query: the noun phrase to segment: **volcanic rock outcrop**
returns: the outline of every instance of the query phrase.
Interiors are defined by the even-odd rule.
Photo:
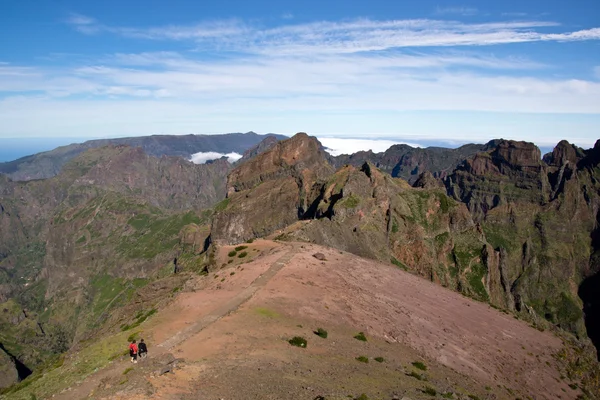
[[[220,210],[215,216],[212,223],[211,239],[217,242],[234,243],[269,234],[294,222],[303,217],[318,194],[315,184],[333,173],[333,169],[326,160],[326,155],[317,139],[300,132],[292,138],[278,143],[270,150],[259,155],[235,169],[229,175],[227,185],[227,199],[216,208]]]

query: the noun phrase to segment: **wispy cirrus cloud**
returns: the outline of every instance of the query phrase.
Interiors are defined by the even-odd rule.
[[[338,22],[325,21],[301,24],[291,24],[268,28],[251,25],[239,20],[209,21],[189,26],[170,26],[143,28],[117,27],[102,25],[90,18],[78,16],[69,21],[80,32],[91,34],[104,32],[142,39],[153,40],[184,40],[198,42],[202,51],[217,49],[259,54],[287,54],[326,53],[332,54],[353,53],[411,47],[456,46],[475,46],[543,41],[579,41],[600,39],[600,28],[595,28],[570,32],[556,32],[552,33],[538,32],[539,28],[559,28],[560,24],[550,21],[515,21],[480,23],[467,23],[455,21],[422,19],[396,20],[382,20],[360,19]]]
[[[462,7],[458,6],[452,7],[441,7],[437,6],[435,10],[435,14],[440,15],[445,15],[449,14],[454,15],[471,16],[475,15],[479,12],[477,8],[469,7]]]
[[[85,126],[99,134],[105,129],[125,134],[152,133],[180,133],[199,132],[250,130],[289,133],[304,130],[315,133],[340,132],[372,132],[371,128],[389,134],[394,129],[404,129],[403,114],[415,112],[539,113],[600,115],[600,82],[592,64],[585,77],[574,75],[547,58],[541,63],[530,54],[510,50],[520,43],[553,42],[551,46],[569,46],[565,42],[600,39],[599,28],[570,31],[551,21],[504,21],[472,23],[438,19],[315,21],[309,24],[278,19],[279,26],[264,26],[259,23],[236,20],[207,21],[192,25],[137,27],[107,25],[93,18],[74,14],[67,21],[78,31],[87,35],[118,35],[134,45],[140,41],[153,41],[152,46],[166,51],[101,54],[94,58],[69,56],[69,63],[41,66],[0,64],[0,132],[29,132],[52,127],[58,132]],[[448,131],[442,126],[434,132],[450,139],[464,133],[459,130]],[[480,129],[500,130],[496,121]],[[492,44],[505,44],[497,54]],[[182,43],[194,50],[180,51]],[[294,130],[279,127],[294,125]]]

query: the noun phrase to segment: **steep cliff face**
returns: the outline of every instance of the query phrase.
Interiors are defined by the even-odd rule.
[[[468,159],[445,181],[448,193],[467,205],[475,220],[479,222],[491,247],[488,253],[491,264],[500,265],[502,290],[497,296],[500,305],[550,321],[582,337],[587,336],[582,311],[583,305],[578,296],[578,289],[584,278],[591,275],[590,258],[593,253],[592,239],[599,205],[599,174],[594,150],[584,151],[563,141],[541,161],[539,151],[533,144],[521,142],[498,141],[494,148]]]
[[[314,219],[293,225],[284,231],[282,237],[314,242],[345,250],[366,257],[392,263],[403,269],[412,271],[438,283],[482,300],[487,300],[491,297],[487,288],[491,286],[495,291],[499,286],[487,272],[483,256],[486,246],[483,234],[473,221],[465,206],[449,198],[441,187],[425,189],[410,187],[406,181],[390,177],[367,162],[359,169],[348,166],[337,171],[322,187]]]
[[[216,208],[220,210],[215,216],[212,223],[211,239],[218,242],[236,243],[260,236],[267,235],[296,221],[308,211],[316,195],[314,184],[331,174],[333,170],[326,160],[326,155],[317,140],[303,133],[299,133],[290,139],[280,142],[270,150],[259,155],[232,171],[228,178],[228,198]]]
[[[466,204],[471,212],[478,221],[482,220],[489,210],[499,206],[517,202],[540,204],[546,203],[550,196],[550,186],[548,180],[546,165],[542,162],[539,149],[532,143],[501,140],[489,145],[493,148],[487,151],[478,153],[464,161],[445,181],[448,193],[456,199]]]

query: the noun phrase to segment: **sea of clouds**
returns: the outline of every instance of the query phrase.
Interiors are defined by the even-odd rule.
[[[415,147],[426,147],[421,144],[397,140],[385,139],[340,138],[334,137],[318,137],[318,139],[325,148],[328,153],[334,156],[345,154],[351,154],[360,151],[366,151],[370,150],[376,153],[383,152],[392,146],[398,144],[406,144]],[[196,164],[203,164],[209,161],[219,159],[223,157],[227,157],[229,162],[232,163],[239,160],[243,155],[233,152],[229,153],[209,152],[200,152],[192,155],[190,161]]]
[[[415,147],[424,147],[419,144],[393,140],[383,139],[370,139],[348,138],[318,137],[319,140],[326,149],[325,150],[333,156],[337,156],[343,154],[351,154],[360,151],[366,151],[371,150],[375,153],[384,152],[392,146],[398,144],[406,144]]]

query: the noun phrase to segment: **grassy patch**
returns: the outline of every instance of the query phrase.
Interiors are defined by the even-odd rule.
[[[386,360],[382,357],[375,357],[374,360],[380,363],[382,363]]]
[[[252,242],[253,244],[254,240],[253,238],[249,239],[245,242],[251,244]]]
[[[360,357],[356,357],[356,360],[363,363],[367,363],[369,362],[369,358],[365,356],[358,356]]]
[[[469,394],[468,397],[472,400],[479,400],[481,399],[477,396],[472,394]]]
[[[394,257],[391,257],[391,263],[404,270],[404,271],[408,271],[408,268],[401,262]]]
[[[295,336],[295,337],[287,341],[291,344],[290,345],[298,347],[305,348],[307,347],[307,340],[304,338],[299,336]]]
[[[445,392],[447,393],[442,393],[441,396],[443,398],[450,399],[454,398],[454,393],[452,392]]]
[[[268,309],[267,308],[257,307],[256,309],[255,307],[255,312],[260,315],[265,317],[272,318],[278,318],[279,316],[280,315],[276,312]]]
[[[358,334],[353,337],[356,339],[362,341],[367,341],[367,338],[363,332],[359,332]]]
[[[416,361],[411,364],[416,368],[420,370],[425,371],[427,370],[427,368],[425,364],[419,361]]]
[[[420,381],[425,381],[427,380],[425,376],[418,373],[414,371],[410,371],[412,372],[405,374],[408,376],[415,378]]]
[[[152,309],[147,312],[140,315],[136,316],[136,319],[133,323],[129,324],[122,325],[121,328],[122,331],[126,331],[137,327],[142,323],[148,318],[158,312],[157,311],[156,309]]]
[[[242,245],[240,246],[235,247],[235,251],[240,251],[244,250],[248,248],[248,246]]]
[[[356,400],[369,400],[369,397],[364,393],[359,396],[354,399]]]
[[[327,338],[328,336],[328,332],[325,330],[321,328],[319,328],[313,333],[322,338]]]
[[[438,248],[443,246],[448,240],[450,237],[450,236],[449,232],[444,232],[444,233],[437,235],[434,239],[435,243]]]
[[[348,197],[340,203],[341,206],[347,208],[356,208],[360,202],[360,200],[357,196],[353,195],[351,195]]]
[[[243,258],[247,256],[249,254],[245,251],[241,252],[238,256],[238,258]]]
[[[231,200],[230,198],[227,198],[220,202],[215,205],[214,210],[216,212],[221,212],[225,210],[229,204]]]
[[[134,232],[127,236],[120,236],[118,239],[117,248],[118,252],[131,259],[134,258],[151,259],[159,254],[173,249],[179,242],[178,233],[186,226],[193,223],[197,224],[202,223],[200,219],[194,212],[188,212],[183,214],[169,215],[162,215],[160,211],[156,211],[150,214],[139,214],[129,219],[128,224],[134,228]],[[118,235],[118,233],[113,232],[113,235]]]
[[[237,251],[233,250],[229,252],[228,255],[230,257],[235,257],[237,255]]]
[[[122,374],[125,375],[126,375],[134,369],[133,367],[129,367],[125,369]]]

